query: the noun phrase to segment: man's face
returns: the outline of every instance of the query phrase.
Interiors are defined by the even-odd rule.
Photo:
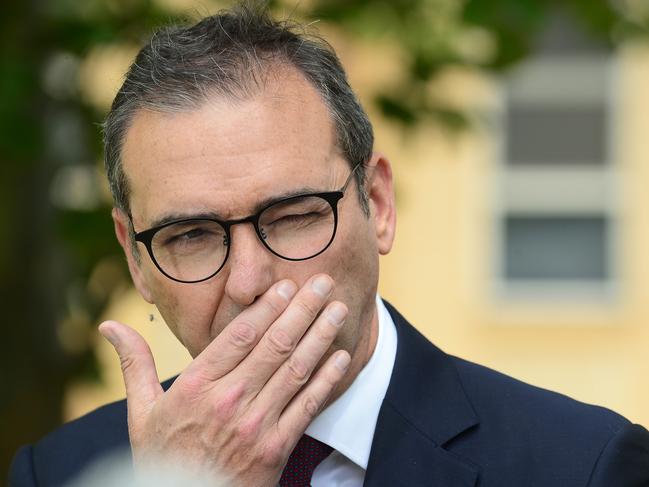
[[[213,213],[221,219],[235,219],[248,216],[262,200],[298,191],[324,192],[340,189],[352,169],[336,148],[334,127],[326,107],[313,87],[297,71],[287,68],[269,78],[267,86],[252,98],[242,101],[214,97],[197,109],[172,114],[141,111],[137,113],[127,134],[122,153],[124,169],[131,189],[130,205],[136,232],[148,229],[161,219],[171,215],[178,218]],[[251,224],[239,224],[232,227],[229,258],[217,275],[204,282],[189,284],[171,281],[155,267],[142,244],[137,244],[141,255],[139,265],[132,256],[126,230],[127,220],[121,212],[114,212],[117,233],[127,255],[134,281],[144,298],[156,305],[172,331],[194,357],[198,355],[231,320],[279,279],[290,278],[300,286],[316,273],[327,273],[335,280],[335,289],[331,298],[344,302],[351,311],[333,348],[345,348],[353,354],[360,348],[369,349],[376,324],[374,300],[378,276],[378,255],[389,250],[393,238],[394,216],[390,169],[386,160],[376,154],[368,171],[372,215],[368,218],[360,208],[356,183],[352,181],[338,207],[339,216],[337,234],[331,246],[319,256],[305,261],[287,261],[270,253],[259,240]]]

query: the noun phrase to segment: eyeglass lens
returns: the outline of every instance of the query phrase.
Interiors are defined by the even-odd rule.
[[[291,260],[303,260],[314,256],[323,251],[330,243],[334,235],[336,223],[334,210],[330,202],[318,196],[306,196],[282,201],[270,206],[260,214],[258,224],[258,234],[269,250],[281,257]],[[228,235],[224,227],[215,221],[198,219],[176,223],[163,228],[154,235],[151,244],[151,249],[156,263],[167,275],[177,280],[190,282],[206,279],[218,271],[224,263],[228,254]]]

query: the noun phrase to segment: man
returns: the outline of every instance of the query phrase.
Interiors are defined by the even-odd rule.
[[[159,385],[149,347],[135,331],[117,322],[104,322],[99,329],[119,353],[126,385],[128,414],[124,402],[110,405],[67,425],[17,455],[9,478],[13,485],[62,485],[105,453],[130,445],[136,471],[156,470],[173,463],[236,486],[310,485],[319,486],[649,486],[649,432],[612,412],[531,387],[487,369],[443,354],[414,330],[396,310],[376,297],[379,255],[390,251],[396,224],[390,162],[373,148],[372,128],[348,84],[337,58],[327,45],[248,7],[206,18],[193,27],[162,30],[140,52],[114,102],[105,125],[106,165],[115,201],[114,226],[137,289],[147,301],[156,305],[177,338],[190,352],[194,360],[172,384]]]

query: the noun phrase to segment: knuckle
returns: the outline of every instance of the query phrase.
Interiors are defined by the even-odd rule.
[[[249,323],[240,321],[232,324],[228,329],[228,337],[231,344],[238,348],[246,348],[252,345],[256,338],[256,332],[254,327]]]
[[[286,305],[285,303],[280,301],[278,298],[273,297],[269,297],[263,301],[269,312],[269,314],[275,315],[279,315],[285,309]]]
[[[325,384],[328,390],[332,390],[336,386],[343,375],[338,368],[334,367],[326,371],[321,377],[322,382]]]
[[[218,418],[223,421],[226,421],[234,416],[239,407],[243,395],[245,391],[245,385],[239,384],[219,394],[218,399],[212,403],[212,412],[215,418]]]
[[[290,378],[295,384],[299,385],[303,385],[308,380],[309,374],[309,369],[302,361],[297,358],[293,356],[286,364]]]
[[[183,397],[190,398],[198,397],[204,391],[207,381],[202,376],[195,372],[186,371],[174,382],[175,389],[178,389]]]
[[[316,329],[316,336],[319,341],[324,344],[328,344],[334,340],[340,330],[340,329],[330,325],[327,321],[319,325]]]
[[[310,395],[306,395],[302,401],[302,407],[304,411],[308,417],[312,418],[316,416],[319,410],[320,405],[318,400],[314,396]]]
[[[248,445],[255,444],[261,430],[262,418],[258,416],[254,416],[242,420],[236,427],[236,437],[241,444]]]
[[[270,440],[263,445],[259,453],[259,460],[262,465],[267,468],[272,469],[280,468],[283,464],[285,459],[285,454],[283,445],[278,441]]]
[[[293,350],[294,342],[292,338],[284,331],[280,329],[273,329],[265,342],[267,349],[274,355],[282,358],[288,355]]]
[[[320,308],[320,306],[308,300],[301,299],[296,301],[295,300],[295,304],[298,309],[299,313],[311,319],[316,316]]]

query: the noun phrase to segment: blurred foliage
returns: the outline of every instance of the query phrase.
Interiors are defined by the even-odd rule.
[[[633,37],[646,36],[649,31],[649,13],[644,0],[621,2],[614,9],[613,2],[584,0],[448,0],[320,0],[310,9],[309,16],[327,21],[341,27],[347,35],[376,42],[379,50],[381,45],[398,46],[403,62],[403,78],[376,94],[376,101],[383,114],[400,122],[407,128],[427,119],[452,129],[465,128],[471,119],[471,114],[455,110],[434,96],[426,87],[449,67],[460,66],[499,73],[513,66],[531,54],[545,26],[556,14],[565,16],[598,41],[612,46]]]
[[[0,181],[0,221],[4,229],[0,243],[0,282],[8,341],[2,353],[2,398],[0,404],[0,471],[5,471],[17,446],[37,439],[61,421],[63,393],[70,381],[99,376],[91,349],[97,320],[115,289],[129,281],[114,235],[110,215],[110,202],[102,183],[100,124],[106,108],[95,105],[80,93],[79,79],[80,65],[99,47],[141,44],[155,27],[179,19],[178,11],[171,12],[152,0],[12,0],[5,2],[0,20],[0,153],[2,171]],[[649,13],[642,0],[612,4],[587,0],[470,0],[312,0],[307,11],[294,0],[268,2],[276,9],[333,24],[348,38],[375,42],[380,56],[380,46],[390,45],[401,51],[402,76],[374,93],[376,105],[385,116],[408,128],[427,119],[450,128],[464,128],[470,116],[434,98],[427,88],[447,67],[466,66],[490,72],[503,71],[529,55],[540,32],[554,8],[562,8],[594,36],[611,45],[630,37],[646,35],[649,29]]]

